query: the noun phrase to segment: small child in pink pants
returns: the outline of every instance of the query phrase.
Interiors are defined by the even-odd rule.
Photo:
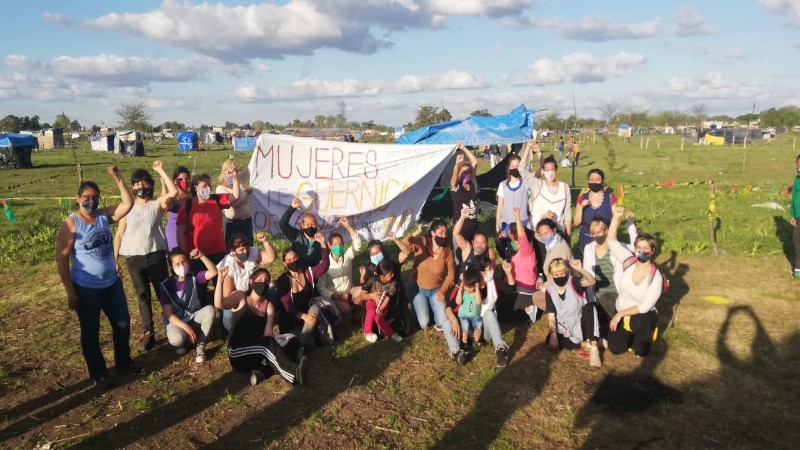
[[[362,291],[358,300],[359,303],[364,303],[366,312],[363,328],[365,339],[370,343],[375,343],[379,337],[373,332],[373,324],[377,324],[378,328],[386,337],[398,342],[402,341],[402,337],[394,332],[385,317],[391,301],[395,295],[397,287],[391,262],[387,260],[383,260],[376,266],[374,275],[369,278],[362,287]]]

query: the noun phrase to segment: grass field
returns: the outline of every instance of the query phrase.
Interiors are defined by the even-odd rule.
[[[546,324],[504,324],[505,339],[512,345],[512,363],[503,370],[494,368],[494,353],[485,349],[463,368],[448,360],[443,339],[434,331],[419,332],[401,343],[367,344],[356,326],[344,326],[340,344],[313,352],[309,386],[291,389],[276,377],[252,388],[245,377],[231,373],[223,341],[217,336],[209,345],[209,361],[201,366],[163,346],[137,357],[147,371],[140,377],[119,376],[120,386],[104,393],[91,388],[79,347],[77,317],[67,309],[52,251],[58,226],[71,210],[77,184],[75,157],[83,164],[84,178],[98,181],[105,196],[112,194],[105,166],[114,162],[127,178],[132,170],[162,158],[168,171],[179,164],[214,175],[231,150],[223,148],[178,155],[174,145],[149,146],[146,159],[117,159],[81,148],[34,153],[34,169],[1,172],[0,198],[10,198],[17,225],[0,220],[0,384],[0,446],[11,448],[195,448],[427,448],[794,448],[800,435],[794,413],[800,358],[800,331],[794,318],[800,302],[800,283],[790,279],[791,237],[788,213],[750,206],[770,202],[788,208],[788,197],[783,194],[793,175],[793,135],[754,145],[745,148],[683,146],[676,137],[650,137],[649,149],[641,149],[639,140],[584,141],[576,179],[581,186],[590,167],[604,168],[609,185],[642,186],[625,188],[624,205],[635,212],[641,229],[658,235],[662,247],[657,261],[668,271],[673,286],[658,306],[663,316],[675,319],[646,359],[607,356],[603,368],[595,371],[571,352],[553,354],[544,345]],[[712,255],[708,235],[708,184],[680,185],[711,179],[717,183],[718,243],[724,254]],[[139,330],[133,290],[125,277],[134,334]],[[102,334],[103,351],[112,351],[107,326]],[[702,298],[713,295],[731,300],[719,305]],[[251,154],[241,153],[236,160],[245,165]],[[569,172],[561,169],[559,179],[569,180]],[[164,343],[163,329],[156,332]]]

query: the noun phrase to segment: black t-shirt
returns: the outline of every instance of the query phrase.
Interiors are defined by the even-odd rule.
[[[463,186],[458,186],[458,190],[451,191],[451,195],[453,206],[453,218],[454,222],[460,218],[462,208],[469,207],[470,211],[468,217],[466,218],[462,227],[461,234],[466,240],[471,241],[475,232],[478,228],[477,213],[477,208],[478,198],[477,191],[474,186],[471,186],[471,190],[467,191]]]
[[[254,337],[263,336],[267,321],[267,316],[260,316],[253,312],[249,305],[245,304],[241,309],[233,311],[231,321],[231,329],[228,341],[229,347],[236,347],[240,345],[242,341],[248,342],[247,340]]]

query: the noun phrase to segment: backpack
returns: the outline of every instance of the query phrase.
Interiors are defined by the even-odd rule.
[[[655,264],[651,262],[650,273],[648,285],[652,283],[654,276],[657,270],[661,274],[663,282],[662,285],[662,295],[668,291],[670,286],[669,280],[666,276]],[[623,262],[623,272],[636,263],[637,259],[635,256],[631,256]]]

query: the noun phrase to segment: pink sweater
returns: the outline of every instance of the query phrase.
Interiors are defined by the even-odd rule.
[[[537,263],[535,253],[530,243],[523,233],[518,241],[518,252],[511,258],[512,272],[515,278],[518,292],[531,294],[535,291],[537,279]]]

